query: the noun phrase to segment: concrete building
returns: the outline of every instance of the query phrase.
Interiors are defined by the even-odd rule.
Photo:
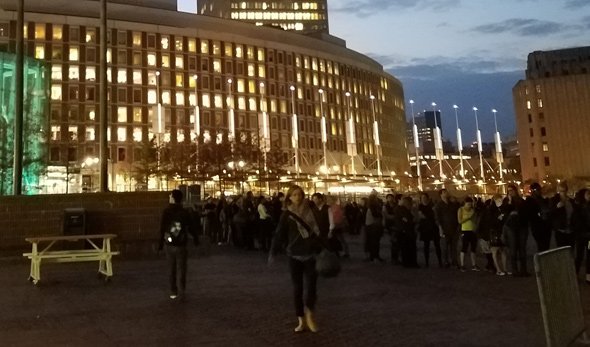
[[[552,51],[541,51],[530,53],[528,57],[526,79],[518,82],[513,89],[513,93],[517,130],[517,138],[519,145],[523,180],[543,180],[547,178],[560,179],[590,179],[590,151],[585,150],[590,147],[590,69],[590,46]]]
[[[315,174],[323,162],[324,155],[321,128],[322,114],[326,117],[326,159],[330,174],[351,173],[346,134],[348,123],[353,123],[356,135],[355,167],[359,174],[376,174],[376,161],[380,160],[383,172],[403,172],[408,170],[405,136],[404,97],[401,83],[374,60],[347,48],[342,40],[334,38],[327,41],[292,32],[254,26],[249,23],[179,12],[172,6],[176,1],[155,0],[147,1],[117,0],[108,4],[108,48],[109,128],[108,133],[110,154],[109,169],[111,190],[135,190],[133,173],[143,156],[142,150],[154,137],[158,102],[162,105],[163,128],[161,138],[165,144],[191,146],[194,140],[195,114],[198,105],[201,133],[213,137],[228,133],[231,121],[239,135],[260,132],[260,114],[269,114],[269,138],[289,160],[288,169],[293,170],[292,99],[298,119],[298,136],[300,168],[303,174]],[[99,35],[99,1],[27,0],[25,10],[25,55],[50,63],[49,149],[49,167],[92,166],[99,153]],[[15,52],[16,2],[8,0],[0,0],[0,49]],[[373,114],[377,121],[381,146],[375,146]]]
[[[306,34],[315,33],[329,33],[328,16],[328,7],[327,0],[320,0],[303,2],[290,0],[254,1],[212,0],[197,0],[197,11],[199,14],[229,19],[238,20],[255,24],[261,26],[269,26],[298,32]]]

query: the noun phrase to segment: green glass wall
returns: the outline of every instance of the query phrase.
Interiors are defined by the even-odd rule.
[[[24,65],[23,142],[23,194],[33,194],[38,191],[39,183],[39,178],[45,171],[47,160],[48,124],[49,80],[49,69],[47,63],[30,58],[25,58]],[[0,195],[10,195],[13,191],[12,185],[14,150],[15,95],[15,75],[16,55],[0,52],[0,73],[1,78],[0,91]]]

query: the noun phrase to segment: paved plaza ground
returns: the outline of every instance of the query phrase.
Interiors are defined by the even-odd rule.
[[[214,247],[210,257],[191,256],[189,260],[188,294],[184,302],[168,299],[166,263],[164,258],[114,259],[114,279],[106,285],[96,278],[96,264],[50,264],[42,267],[42,281],[38,288],[27,282],[29,264],[23,259],[8,257],[0,260],[0,346],[329,346],[544,346],[544,335],[535,278],[503,278],[483,272],[465,272],[435,267],[410,270],[388,264],[363,263],[358,239],[352,239],[353,257],[343,263],[343,271],[337,279],[320,280],[317,320],[321,330],[317,333],[293,334],[295,320],[287,264],[283,256],[270,268],[265,263],[265,258],[261,253],[235,250],[231,247]],[[582,284],[581,293],[586,317],[590,317],[590,287]]]

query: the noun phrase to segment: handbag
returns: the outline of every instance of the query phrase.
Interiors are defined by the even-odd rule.
[[[336,277],[340,273],[341,269],[340,259],[336,253],[331,251],[330,250],[325,243],[326,242],[320,238],[322,237],[317,237],[321,244],[322,248],[320,252],[316,257],[316,271],[320,277],[329,278]],[[313,234],[311,227],[302,219],[298,216],[292,212],[288,211],[293,218],[299,223],[311,234]]]

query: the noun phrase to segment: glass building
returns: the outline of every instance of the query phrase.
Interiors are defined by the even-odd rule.
[[[401,83],[374,60],[347,48],[341,39],[325,40],[236,21],[184,13],[169,9],[170,0],[154,0],[144,6],[121,0],[108,4],[108,110],[109,184],[111,190],[135,190],[138,163],[147,159],[145,148],[157,137],[165,145],[190,148],[195,142],[195,113],[198,117],[199,131],[204,140],[226,137],[232,131],[241,138],[261,131],[261,115],[268,116],[268,139],[286,162],[286,170],[294,171],[297,157],[301,175],[314,175],[322,168],[334,175],[355,172],[359,174],[376,175],[378,163],[383,173],[408,171],[405,137],[404,96]],[[99,153],[99,1],[28,0],[25,15],[25,55],[49,64],[50,99],[46,115],[48,119],[48,166],[53,167],[77,168],[86,181],[96,182],[98,166],[95,160]],[[0,14],[0,50],[15,52],[15,4],[2,2]],[[352,127],[356,136],[352,144],[348,135]],[[297,151],[292,144],[295,132],[297,139]],[[153,180],[148,184],[155,189]]]

